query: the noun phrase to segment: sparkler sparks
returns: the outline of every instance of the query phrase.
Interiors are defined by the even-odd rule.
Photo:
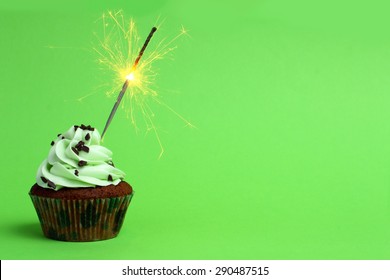
[[[130,71],[131,71],[129,75],[126,76],[126,80],[124,83],[116,101],[107,121],[102,134],[102,138],[103,138],[105,133],[109,126],[112,120],[121,101],[129,85],[129,83],[135,79],[134,74],[136,70],[140,60],[142,58],[143,54],[151,39],[154,33],[157,29],[156,27],[153,27],[146,40],[137,57]]]
[[[142,48],[140,48],[140,38],[133,20],[126,21],[121,11],[115,13],[109,12],[102,17],[103,29],[103,38],[99,40],[99,46],[93,49],[99,54],[99,62],[113,72],[115,76],[113,80],[115,86],[106,94],[109,96],[117,94],[120,88],[117,88],[122,84],[121,92],[124,98],[121,106],[126,112],[134,127],[138,130],[138,120],[140,116],[148,131],[153,131],[160,147],[160,158],[164,151],[163,145],[156,127],[154,120],[155,115],[151,107],[151,102],[158,104],[163,106],[176,115],[188,126],[193,127],[193,125],[161,100],[158,93],[153,86],[156,75],[152,64],[158,60],[162,59],[176,48],[173,44],[180,36],[187,34],[186,30],[182,28],[179,34],[171,40],[163,39],[152,46],[144,53],[146,47],[156,29],[154,28],[149,35]],[[117,100],[118,106],[122,97],[119,95]],[[102,135],[104,134],[108,127],[107,123]],[[113,111],[116,110],[114,105]],[[109,124],[110,119],[106,122]]]

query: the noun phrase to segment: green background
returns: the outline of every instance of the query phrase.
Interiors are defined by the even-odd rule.
[[[0,3],[0,25],[1,167],[1,206],[0,259],[390,259],[390,28],[389,5],[384,1],[303,1],[223,1],[219,2],[166,0],[162,1],[67,1],[67,5],[41,1]],[[197,129],[190,129],[165,107],[155,106],[155,118],[165,149],[163,157],[158,160],[159,147],[153,134],[136,133],[122,110],[118,112],[103,144],[113,151],[116,165],[127,173],[126,179],[137,190],[120,235],[112,240],[89,243],[67,243],[43,238],[28,192],[34,181],[37,167],[47,155],[51,140],[74,124],[91,124],[101,131],[115,99],[108,99],[98,85],[109,82],[107,72],[101,72],[91,49],[98,18],[109,9],[122,9],[137,22],[141,37],[146,35],[159,16],[166,21],[151,45],[162,38],[176,35],[183,24],[192,37],[179,39],[173,59],[156,62],[159,74],[156,84],[164,101],[196,125]],[[87,94],[94,94],[81,102],[76,99]]]

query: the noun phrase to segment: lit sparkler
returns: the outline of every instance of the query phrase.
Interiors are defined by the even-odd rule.
[[[108,119],[106,123],[101,137],[103,138],[105,133],[109,126],[124,95],[128,87],[130,81],[132,81],[135,79],[134,72],[136,69],[142,56],[154,33],[157,29],[156,27],[153,27],[148,36],[136,59],[131,69],[129,74],[126,77],[126,79],[124,83],[112,110],[111,111]]]
[[[188,126],[193,127],[193,125],[159,98],[157,91],[153,88],[153,84],[156,74],[152,65],[154,62],[163,58],[177,47],[171,45],[175,40],[188,32],[183,28],[177,36],[170,40],[164,39],[160,41],[151,49],[144,53],[146,47],[157,28],[153,28],[139,52],[139,36],[133,19],[126,23],[123,14],[120,10],[119,12],[115,13],[110,12],[102,16],[103,26],[103,38],[100,42],[100,45],[94,49],[99,55],[99,62],[106,66],[115,73],[114,84],[121,84],[125,81],[117,98],[117,100],[106,123],[102,136],[104,135],[120,103],[125,110],[133,125],[137,128],[136,115],[140,114],[146,126],[148,131],[153,131],[161,148],[160,158],[164,151],[157,129],[153,121],[154,113],[150,105],[151,101],[163,106],[180,118]],[[119,88],[115,87],[107,95],[112,95],[119,91]]]

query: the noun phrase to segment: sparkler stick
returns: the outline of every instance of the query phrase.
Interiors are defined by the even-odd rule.
[[[127,89],[129,84],[129,79],[131,78],[127,78],[123,85],[121,90],[113,107],[106,123],[101,137],[103,139],[104,135],[108,128],[112,120]],[[139,62],[144,52],[157,28],[153,27],[143,45],[134,63],[128,76],[133,77],[132,74],[136,69]]]

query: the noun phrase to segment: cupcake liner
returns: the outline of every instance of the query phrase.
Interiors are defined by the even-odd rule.
[[[126,196],[106,198],[90,199],[84,199],[80,200],[74,199],[60,199],[37,196],[29,193],[37,213],[44,235],[49,238],[57,240],[68,241],[95,241],[113,238],[118,235],[124,220],[126,212],[133,195],[133,193]]]

